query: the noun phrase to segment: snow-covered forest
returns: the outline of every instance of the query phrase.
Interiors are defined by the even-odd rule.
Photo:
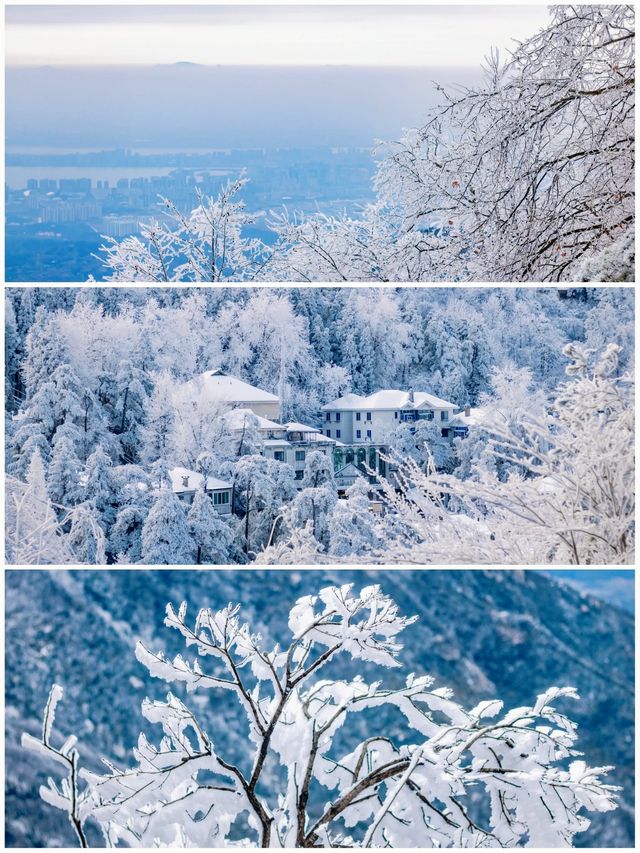
[[[574,687],[550,686],[529,705],[504,712],[502,700],[489,698],[467,710],[454,699],[452,691],[425,674],[410,673],[399,688],[389,689],[381,679],[368,683],[359,674],[345,681],[331,674],[340,657],[379,668],[399,668],[405,632],[418,618],[401,615],[396,604],[375,584],[357,591],[351,583],[299,598],[288,613],[289,640],[270,649],[245,621],[240,605],[200,609],[192,626],[185,601],[177,609],[167,604],[165,626],[177,630],[202,660],[187,661],[180,653],[172,660],[138,642],[134,654],[154,678],[185,685],[188,693],[222,694],[227,703],[237,703],[246,714],[246,754],[234,764],[222,739],[210,737],[189,707],[170,692],[164,701],[144,700],[141,713],[149,723],[162,726],[163,736],[159,748],[141,732],[134,754],[134,767],[119,767],[108,761],[106,775],[83,770],[74,735],[62,741],[54,722],[63,687],[53,685],[46,705],[41,737],[25,733],[21,744],[56,766],[62,783],[50,779],[39,791],[46,803],[66,813],[81,847],[88,847],[87,824],[98,823],[106,847],[208,846],[309,847],[566,847],[591,825],[586,813],[614,811],[619,789],[603,780],[612,767],[590,767],[576,748],[578,735],[575,723],[560,710],[564,698],[580,699]],[[365,740],[356,741],[342,730],[353,728],[353,718],[391,707],[405,719],[396,736],[371,728]]]
[[[397,281],[632,281],[634,277],[634,102],[635,95],[634,8],[629,5],[566,5],[550,7],[550,24],[503,59],[487,43],[484,80],[473,89],[440,87],[440,105],[429,112],[424,123],[376,150],[375,202],[365,207],[360,217],[301,216],[293,211],[272,211],[269,218],[274,239],[265,242],[249,235],[254,216],[245,211],[241,200],[244,176],[230,181],[217,198],[198,198],[191,215],[179,210],[170,198],[159,201],[159,219],[144,226],[139,237],[106,238],[102,250],[107,280],[116,281]]]
[[[6,518],[8,559],[15,564],[115,562],[129,564],[374,562],[565,563],[625,563],[633,555],[633,292],[627,288],[519,289],[317,288],[283,289],[33,289],[8,290],[6,305]],[[405,401],[403,411],[370,438],[348,440],[321,409],[332,401],[375,400],[380,391]],[[194,393],[202,376],[222,376],[267,403],[206,399]],[[423,397],[449,409],[435,414],[416,403]]]

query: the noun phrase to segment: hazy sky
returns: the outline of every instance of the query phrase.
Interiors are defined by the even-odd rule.
[[[547,5],[525,6],[436,5],[428,6],[371,5],[331,6],[244,5],[224,6],[128,5],[124,6],[10,5],[6,7],[6,64],[11,65],[69,65],[160,64],[184,61],[214,65],[316,65],[469,67],[480,65],[492,46],[505,50],[539,30],[548,20]]]

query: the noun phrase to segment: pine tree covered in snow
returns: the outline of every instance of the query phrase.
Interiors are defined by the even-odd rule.
[[[117,488],[112,471],[112,462],[102,448],[98,446],[88,459],[83,474],[83,498],[94,510],[105,530],[113,523],[117,501]]]
[[[487,699],[468,711],[454,700],[451,689],[435,686],[431,676],[410,674],[402,687],[384,688],[382,680],[368,683],[359,675],[335,681],[329,674],[338,656],[362,665],[397,668],[402,647],[398,636],[416,620],[399,615],[397,606],[374,585],[355,592],[351,584],[299,598],[289,614],[290,642],[270,649],[241,619],[239,606],[230,605],[219,611],[200,609],[193,628],[187,621],[187,607],[167,607],[166,625],[177,630],[204,661],[191,663],[179,654],[173,661],[137,642],[136,656],[154,678],[184,684],[189,692],[208,690],[206,697],[239,703],[245,712],[248,735],[246,754],[237,762],[228,761],[223,737],[206,733],[189,707],[170,692],[165,702],[146,699],[141,710],[147,722],[161,726],[164,735],[159,748],[141,733],[131,767],[120,767],[107,761],[108,773],[101,775],[80,769],[75,736],[59,745],[53,726],[62,688],[54,685],[47,704],[41,738],[23,734],[22,745],[58,765],[64,775],[60,786],[51,778],[40,794],[48,804],[67,813],[81,846],[87,846],[86,826],[97,822],[108,847],[196,846],[323,847],[571,847],[574,836],[590,827],[586,813],[616,809],[616,788],[601,780],[611,767],[592,768],[579,756],[576,725],[556,706],[579,697],[572,687],[552,687],[538,696],[534,704],[504,712],[501,700]],[[383,707],[395,709],[399,723],[393,735],[376,731],[374,714]],[[371,720],[368,737],[345,748],[345,734],[353,726],[355,714]]]
[[[144,521],[141,534],[141,562],[152,565],[191,564],[192,558],[193,542],[189,533],[185,511],[179,499],[171,492],[163,490],[159,494]]]
[[[228,524],[223,521],[214,508],[211,496],[207,495],[203,489],[199,489],[194,496],[193,502],[187,515],[188,528],[196,548],[195,561],[196,565],[205,562],[210,563],[223,564],[231,562],[231,551],[233,540],[233,534]]]
[[[82,464],[76,453],[72,440],[63,433],[57,436],[47,473],[47,486],[50,498],[56,504],[67,507],[74,505],[81,499],[81,491],[80,479]]]
[[[44,467],[39,451],[35,449],[26,474],[26,483],[10,477],[6,479],[5,538],[7,560],[15,565],[36,564],[76,564],[82,562],[102,563],[106,562],[104,533],[89,511],[82,505],[72,508],[52,504],[48,493]],[[86,544],[92,538],[91,554],[87,554]],[[83,533],[79,540],[78,533],[81,529]]]

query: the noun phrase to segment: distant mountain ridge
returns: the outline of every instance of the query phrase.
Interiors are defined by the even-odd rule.
[[[376,582],[397,602],[403,614],[419,614],[419,621],[404,633],[400,670],[381,671],[370,667],[358,668],[341,659],[332,673],[343,676],[360,670],[365,679],[382,678],[389,685],[402,682],[410,671],[432,673],[438,686],[452,686],[459,701],[468,706],[495,696],[512,706],[531,702],[536,694],[552,684],[576,686],[583,700],[561,706],[579,725],[579,747],[591,765],[614,764],[613,782],[624,786],[619,810],[596,817],[581,843],[590,846],[633,846],[634,658],[633,618],[629,614],[535,571],[340,570],[288,571],[246,570],[226,571],[74,571],[8,572],[6,587],[6,846],[66,846],[75,843],[63,814],[40,803],[37,788],[54,770],[18,747],[21,731],[38,732],[49,687],[54,680],[66,687],[65,699],[57,714],[58,732],[79,735],[83,764],[95,767],[101,754],[123,765],[128,762],[142,724],[139,707],[143,697],[163,698],[169,686],[148,677],[133,655],[133,643],[141,638],[150,648],[172,654],[185,650],[178,635],[163,626],[165,603],[188,601],[192,618],[201,606],[221,607],[229,601],[242,603],[243,617],[270,642],[287,641],[287,614],[294,599],[333,583],[354,582],[357,587]],[[185,701],[197,711],[209,734],[238,756],[243,753],[242,719],[224,696],[210,691],[205,698],[193,693]],[[399,736],[394,721],[376,719],[376,728],[386,724],[388,734]],[[157,741],[158,730],[146,729]]]

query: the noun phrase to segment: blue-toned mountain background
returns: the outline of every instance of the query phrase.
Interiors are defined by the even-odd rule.
[[[288,641],[287,614],[294,600],[326,585],[353,582],[359,587],[374,582],[398,602],[401,612],[421,617],[403,636],[402,668],[386,671],[340,659],[326,677],[360,674],[369,681],[382,677],[387,685],[401,684],[410,672],[433,674],[438,686],[450,685],[461,703],[470,707],[480,700],[499,696],[509,706],[529,704],[549,685],[577,686],[582,701],[562,700],[562,710],[579,723],[580,746],[589,765],[616,765],[610,780],[624,787],[617,811],[594,816],[591,828],[575,840],[582,847],[634,846],[634,626],[630,608],[633,572],[568,571],[561,581],[557,573],[538,571],[341,570],[325,568],[311,571],[246,570],[75,570],[8,571],[6,577],[6,845],[12,847],[71,847],[75,841],[64,814],[43,804],[37,790],[56,769],[19,746],[21,732],[40,733],[42,711],[52,682],[63,684],[66,694],[55,719],[58,737],[77,733],[83,766],[98,769],[101,755],[122,766],[131,761],[131,751],[142,728],[158,742],[158,731],[143,725],[139,706],[144,697],[164,699],[168,685],[150,678],[132,654],[136,640],[171,655],[184,650],[177,633],[162,626],[166,602],[189,602],[192,618],[200,606],[222,607],[229,601],[241,602],[245,619],[270,642]],[[217,747],[235,760],[246,760],[246,736],[242,712],[229,703],[229,695],[206,691],[206,695],[192,694],[185,701],[195,710]],[[376,712],[375,719],[363,717],[357,724],[400,738],[402,720]],[[589,587],[613,596],[626,610],[583,591]],[[102,842],[96,832],[90,839],[96,847]]]

